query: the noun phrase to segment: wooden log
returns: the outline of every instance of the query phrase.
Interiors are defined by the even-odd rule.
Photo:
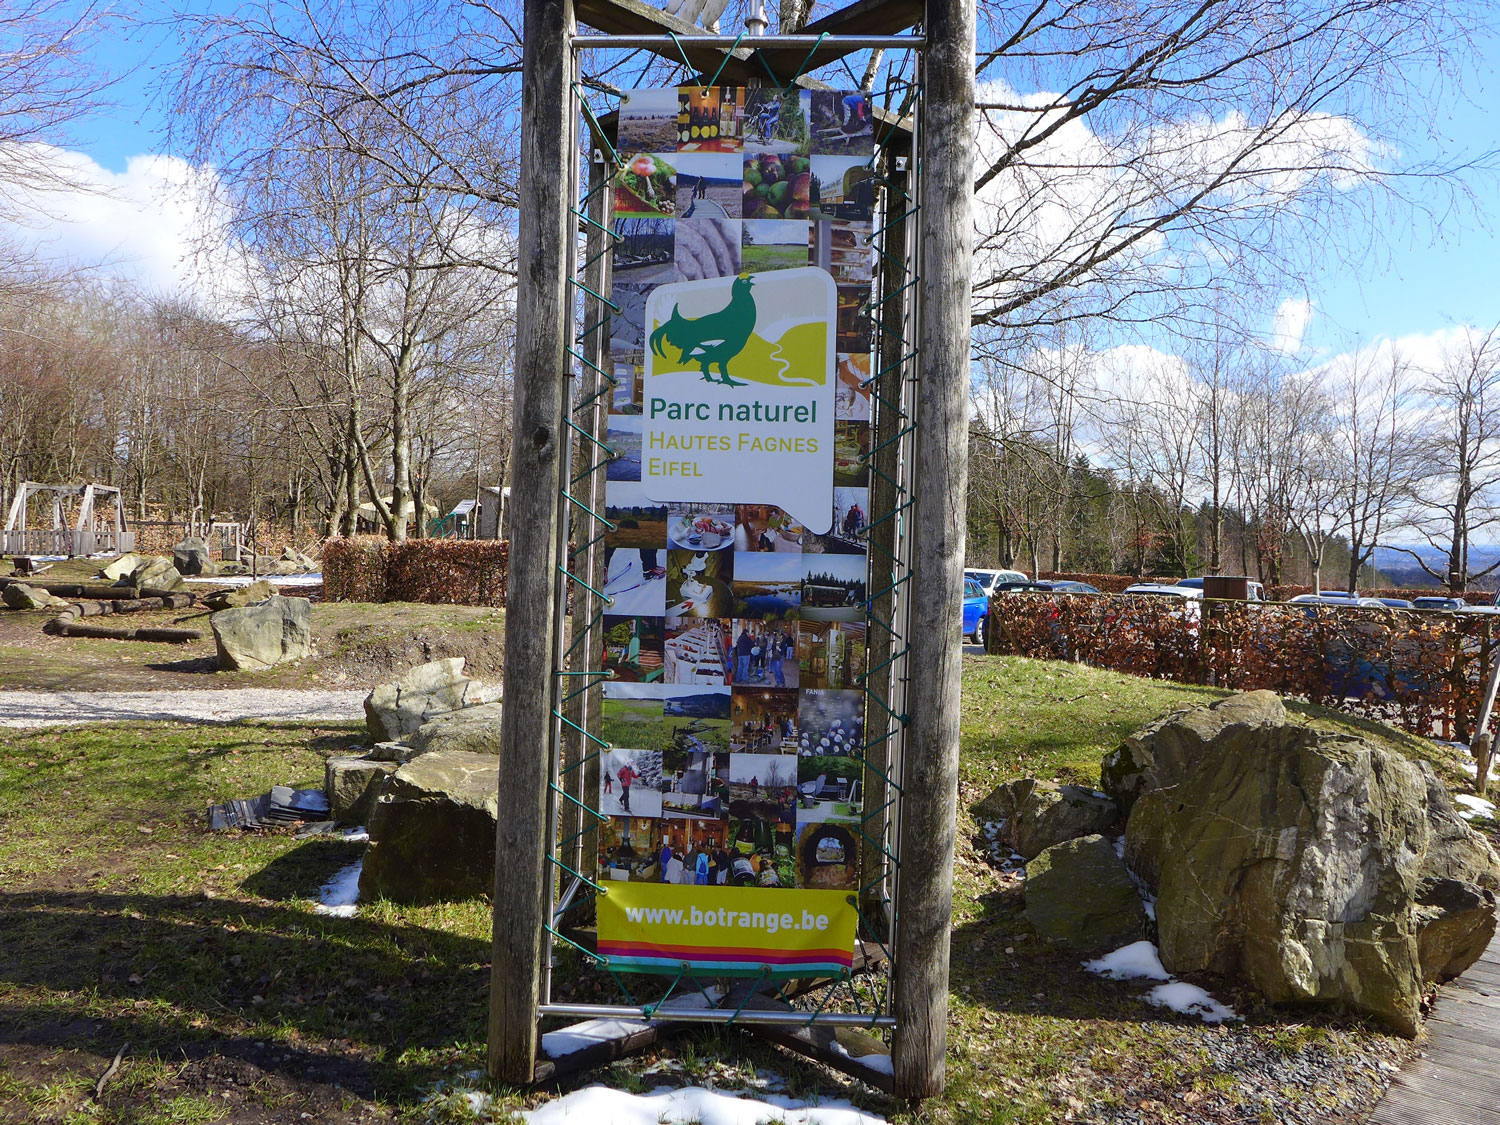
[[[188,628],[157,626],[143,626],[135,629],[135,640],[174,643],[185,643],[202,639],[203,635],[202,631]]]
[[[909,727],[903,752],[903,799],[899,817],[903,866],[898,880],[894,994],[894,1093],[908,1104],[943,1092],[958,769],[961,654],[958,619],[966,536],[967,451],[972,261],[972,161],[958,158],[973,145],[975,0],[929,0],[926,13],[920,160],[922,208],[917,217],[920,232],[921,374],[917,395],[910,633]]]
[[[81,616],[89,617],[109,615],[113,613],[113,606],[111,602],[103,601],[84,601],[76,604]]]
[[[203,638],[202,632],[194,629],[143,626],[138,627],[81,623],[66,623],[59,626],[58,630],[63,636],[75,637],[174,643],[185,643]]]
[[[30,581],[23,584],[48,592],[56,597],[111,600],[135,598],[140,596],[140,589],[130,586],[117,586],[106,583],[71,583]],[[16,579],[5,578],[0,580],[0,588],[15,583]]]
[[[526,0],[524,7],[520,197],[528,201],[519,216],[512,480],[511,582],[507,604],[504,678],[507,700],[502,716],[499,774],[506,781],[499,791],[487,1064],[494,1079],[515,1085],[533,1082],[538,1042],[536,1018],[540,991],[547,860],[549,753],[553,723],[560,487],[566,440],[562,434],[567,340],[571,334],[568,277],[576,226],[570,214],[577,150],[571,100],[573,9],[571,0]]]

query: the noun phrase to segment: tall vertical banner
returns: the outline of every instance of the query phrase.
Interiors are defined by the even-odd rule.
[[[831,972],[850,967],[856,933],[865,724],[868,481],[871,426],[870,373],[874,131],[868,98],[860,92],[689,86],[625,92],[618,119],[622,165],[613,185],[614,232],[610,365],[616,382],[607,427],[605,631],[601,782],[599,953],[620,969],[678,971],[685,962],[718,975]]]

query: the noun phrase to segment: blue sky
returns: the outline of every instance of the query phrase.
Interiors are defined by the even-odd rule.
[[[1371,219],[1383,236],[1368,250],[1370,228],[1351,227],[1344,236],[1346,245],[1330,244],[1328,269],[1308,280],[1306,293],[1284,292],[1278,298],[1310,298],[1314,310],[1302,339],[1308,360],[1383,336],[1399,337],[1432,333],[1454,323],[1492,324],[1500,320],[1500,185],[1494,175],[1476,172],[1465,179],[1474,198],[1450,209],[1446,191],[1439,197],[1425,183],[1413,182],[1403,189],[1419,200],[1429,199],[1441,212],[1438,226]],[[156,86],[182,50],[173,32],[149,19],[167,8],[161,0],[143,0],[141,21],[102,44],[98,62],[125,75],[112,92],[115,105],[74,125],[73,146],[109,172],[124,175],[134,158],[165,153],[166,105]],[[1404,147],[1414,157],[1438,160],[1472,158],[1500,142],[1492,110],[1500,110],[1500,48],[1491,45],[1467,80],[1464,101],[1451,97],[1435,112],[1436,127],[1458,146],[1429,140],[1425,124]],[[234,6],[227,0],[202,0],[197,10]],[[81,256],[100,240],[79,240]]]

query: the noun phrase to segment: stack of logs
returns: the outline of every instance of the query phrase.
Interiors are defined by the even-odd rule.
[[[39,582],[33,580],[25,584],[44,590],[56,597],[78,599],[66,607],[45,626],[47,632],[65,636],[180,643],[202,639],[203,633],[197,629],[152,626],[128,627],[85,622],[80,620],[150,610],[188,608],[197,602],[194,594],[116,585],[101,582],[81,583]],[[0,589],[17,580],[0,577]]]

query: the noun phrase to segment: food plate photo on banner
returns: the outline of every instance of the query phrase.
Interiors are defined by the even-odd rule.
[[[694,86],[624,92],[619,117],[619,161],[609,192],[613,207],[608,365],[616,384],[602,428],[610,447],[603,539],[607,673],[599,733],[605,741],[598,792],[598,952],[608,969],[679,974],[687,966],[711,975],[838,976],[851,971],[859,928],[867,650],[872,248],[876,181],[868,103],[861,94]]]

